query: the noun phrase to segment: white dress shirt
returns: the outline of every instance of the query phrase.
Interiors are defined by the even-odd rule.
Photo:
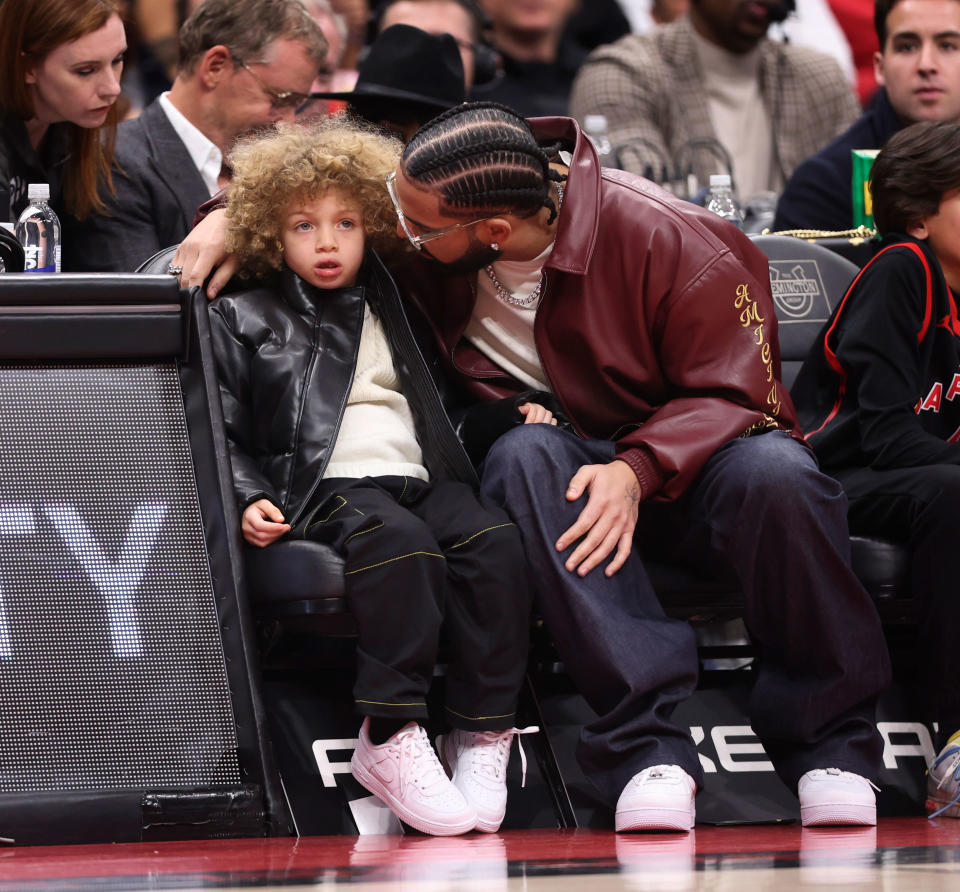
[[[223,156],[218,147],[213,143],[176,108],[169,99],[169,92],[164,92],[159,98],[159,102],[171,125],[184,144],[193,162],[212,196],[220,190],[218,181],[223,165]]]

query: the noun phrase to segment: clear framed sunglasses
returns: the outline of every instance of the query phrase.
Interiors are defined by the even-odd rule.
[[[468,227],[493,218],[489,217],[479,218],[468,222],[455,224],[421,234],[414,234],[408,224],[404,214],[400,206],[396,190],[396,171],[392,171],[385,179],[388,193],[394,206],[401,228],[410,242],[417,250],[421,252],[423,244],[443,237],[454,231]]]

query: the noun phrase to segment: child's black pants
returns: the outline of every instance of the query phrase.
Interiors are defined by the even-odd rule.
[[[467,484],[447,481],[424,482],[414,477],[331,478],[321,482],[303,528],[303,537],[329,544],[344,556],[347,603],[359,626],[357,679],[353,690],[358,713],[372,716],[417,719],[427,717],[426,698],[436,660],[441,626],[450,651],[446,688],[446,717],[452,726],[471,730],[502,729],[513,726],[518,693],[526,670],[531,604],[526,564],[518,531],[503,510],[481,500]]]

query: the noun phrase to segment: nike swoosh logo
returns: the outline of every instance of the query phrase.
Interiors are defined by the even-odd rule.
[[[387,785],[391,785],[395,781],[397,774],[396,768],[391,759],[385,759],[373,764],[371,768],[374,774]]]

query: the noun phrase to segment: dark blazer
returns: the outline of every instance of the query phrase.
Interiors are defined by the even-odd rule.
[[[177,243],[190,231],[193,216],[198,206],[209,198],[209,192],[189,153],[156,99],[137,119],[119,125],[113,174],[116,195],[111,196],[106,189],[102,190],[107,204],[107,214],[91,216],[82,222],[71,219],[64,221],[63,264],[64,271],[101,271],[132,272],[156,251]]]
[[[881,149],[889,138],[904,126],[891,106],[885,91],[881,87],[869,108],[850,128],[798,167],[787,183],[780,197],[773,226],[774,230],[794,229],[843,230],[850,228],[853,222],[852,176],[852,149]]]

